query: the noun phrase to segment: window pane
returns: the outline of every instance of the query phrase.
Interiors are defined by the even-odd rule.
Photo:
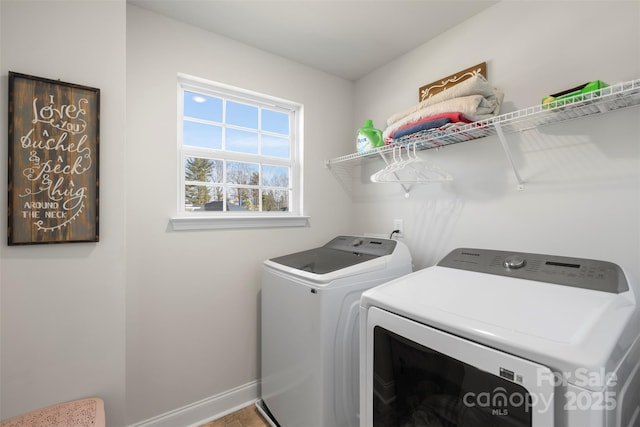
[[[262,165],[262,185],[264,186],[285,187],[289,187],[289,168],[287,167],[267,165]]]
[[[182,130],[180,156],[183,160],[181,182],[179,186],[182,200],[178,209],[183,212],[209,212],[213,218],[219,213],[241,210],[256,213],[262,211],[293,213],[298,214],[299,191],[297,187],[301,168],[297,165],[299,153],[297,135],[299,105],[286,101],[280,101],[241,89],[237,93],[230,87],[183,77],[179,78],[178,104],[183,105],[178,123]]]
[[[227,181],[229,184],[250,185],[259,185],[259,171],[258,164],[250,163],[228,161],[227,164]]]
[[[222,187],[211,187],[212,196],[209,202],[205,204],[204,209],[206,211],[223,211],[224,206],[223,205],[223,192]]]
[[[222,120],[222,99],[191,92],[187,91],[184,91],[183,106],[184,116],[212,121],[221,122]]]
[[[251,132],[234,129],[227,129],[226,138],[226,149],[230,151],[254,154],[258,154],[258,134],[254,132]]]
[[[193,157],[187,157],[185,160],[185,181],[194,181],[218,183],[222,183],[223,169],[223,162],[220,160],[216,160]]]
[[[183,123],[183,141],[184,145],[216,149],[221,149],[222,145],[222,127],[197,123],[185,120]]]
[[[285,135],[289,135],[289,115],[284,113],[266,109],[262,109],[262,130],[281,134]]]
[[[222,210],[223,191],[221,187],[216,186],[194,185],[185,185],[185,211],[192,211],[217,210]],[[220,209],[211,209],[212,206],[218,203],[220,204]]]
[[[263,211],[288,211],[289,201],[289,191],[283,190],[267,190],[263,192],[262,200],[263,206]]]
[[[259,211],[259,191],[256,189],[233,188],[228,190],[227,205],[229,211]]]
[[[238,103],[231,101],[227,101],[227,110],[226,123],[253,129],[258,129],[258,107]]]
[[[289,139],[272,136],[262,134],[262,155],[280,158],[289,158],[290,154],[289,148],[290,144]]]

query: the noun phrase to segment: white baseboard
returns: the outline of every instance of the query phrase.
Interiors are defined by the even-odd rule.
[[[259,384],[259,380],[249,383],[174,410],[146,420],[133,424],[127,427],[196,427],[229,414],[247,406],[254,404],[258,400]]]

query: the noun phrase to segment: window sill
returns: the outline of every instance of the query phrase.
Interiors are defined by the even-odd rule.
[[[293,227],[307,227],[309,217],[305,216],[271,216],[267,215],[253,216],[186,216],[177,216],[170,219],[174,231],[199,230],[225,229],[262,228]]]

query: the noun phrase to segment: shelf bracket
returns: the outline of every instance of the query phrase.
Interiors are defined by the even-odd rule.
[[[524,182],[521,177],[515,165],[511,151],[507,143],[506,138],[503,131],[501,127],[498,123],[494,123],[493,125],[495,128],[497,136],[500,141],[518,182],[517,190],[520,191],[524,190]]]

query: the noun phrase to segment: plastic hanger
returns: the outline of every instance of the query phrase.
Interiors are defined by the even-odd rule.
[[[454,179],[451,175],[437,167],[429,164],[418,156],[416,152],[416,142],[407,147],[399,146],[393,148],[393,161],[384,168],[377,172],[371,175],[370,180],[375,183],[426,183],[448,181]],[[402,149],[406,150],[406,159],[402,155]]]

